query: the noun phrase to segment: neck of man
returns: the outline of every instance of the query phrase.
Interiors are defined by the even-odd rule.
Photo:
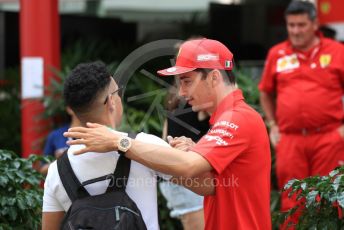
[[[308,51],[320,43],[320,39],[319,37],[315,35],[308,44],[304,46],[299,48],[295,47],[297,49],[301,51],[306,52]]]
[[[75,127],[82,126],[82,125],[78,118],[74,115],[72,115],[72,117],[70,127]]]
[[[238,89],[236,83],[235,85],[231,84],[230,85],[222,84],[223,85],[219,85],[217,89],[215,90],[216,94],[216,103],[214,107],[210,110],[205,112],[208,112],[208,114],[212,114],[216,109],[224,98],[231,93],[237,89]]]
[[[107,119],[104,117],[82,117],[84,118],[80,118],[80,125],[84,127],[87,127],[87,122],[94,123],[95,123],[109,127],[113,129],[115,129],[115,127],[114,123],[109,121],[109,119]]]

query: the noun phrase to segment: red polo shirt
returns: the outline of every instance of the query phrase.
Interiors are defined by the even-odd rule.
[[[246,104],[240,90],[236,90],[224,98],[220,103],[215,112],[211,115],[210,124],[212,127],[209,131],[194,147],[191,151],[201,154],[211,165],[215,172],[215,195],[211,196],[206,196],[204,200],[205,224],[205,229],[212,230],[217,230],[240,229],[246,230],[251,229],[259,229],[266,230],[271,229],[270,206],[270,167],[271,163],[269,142],[267,132],[263,121],[258,113]]]
[[[320,43],[307,52],[303,52],[293,49],[289,41],[286,41],[271,48],[268,55],[263,74],[262,79],[259,85],[259,90],[269,93],[276,93],[277,97],[276,100],[276,117],[281,131],[297,131],[306,128],[311,129],[327,126],[325,125],[339,126],[342,122],[344,117],[342,101],[342,97],[344,93],[344,45],[330,39],[320,37]]]

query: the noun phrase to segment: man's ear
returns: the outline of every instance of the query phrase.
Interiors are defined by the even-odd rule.
[[[213,87],[217,86],[220,82],[221,80],[221,76],[219,71],[215,69],[216,70],[214,70],[210,73],[211,77],[210,75],[211,86]]]
[[[66,106],[66,112],[71,116],[75,115],[74,111],[68,106]]]
[[[107,105],[106,103],[107,108],[110,112],[114,112],[115,108],[115,104],[112,96],[109,96],[108,101]]]

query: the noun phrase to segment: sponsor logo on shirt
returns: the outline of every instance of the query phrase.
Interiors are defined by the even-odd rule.
[[[323,68],[327,67],[331,62],[332,56],[329,54],[324,54],[320,56],[319,61],[320,62],[320,66]]]
[[[240,127],[239,126],[231,122],[225,121],[218,121],[220,122],[216,122],[213,126],[213,128],[220,126],[223,126],[228,127],[232,129],[236,130]]]
[[[203,137],[208,141],[215,141],[216,145],[221,146],[228,146],[228,142],[223,139],[233,139],[234,137],[233,133],[230,132],[230,130],[236,131],[239,127],[238,125],[232,122],[224,121],[217,121],[213,126],[213,128]]]
[[[300,65],[299,61],[296,54],[291,54],[293,55],[287,55],[282,57],[277,60],[277,65],[276,70],[277,72],[281,72],[295,69],[299,67]]]
[[[232,139],[234,137],[232,133],[228,132],[227,130],[221,129],[213,129],[208,132],[211,134],[220,134],[225,137],[228,137]]]
[[[225,141],[221,138],[223,137],[218,136],[206,135],[203,137],[208,141],[215,141],[216,144],[220,146],[227,146],[228,144],[229,143]]]

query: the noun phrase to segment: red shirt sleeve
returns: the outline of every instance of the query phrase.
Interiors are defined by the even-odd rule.
[[[229,166],[231,162],[235,159],[248,148],[249,140],[249,136],[246,130],[240,122],[239,119],[231,119],[231,121],[224,119],[218,119],[218,120],[209,131],[191,150],[200,154],[208,161],[218,174],[221,174],[225,168]]]
[[[259,90],[262,91],[269,93],[271,93],[275,91],[275,87],[276,61],[274,57],[273,56],[273,52],[274,51],[270,50],[266,59],[264,68],[261,80],[258,86]]]

